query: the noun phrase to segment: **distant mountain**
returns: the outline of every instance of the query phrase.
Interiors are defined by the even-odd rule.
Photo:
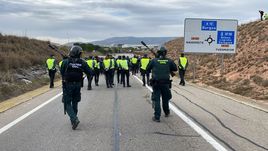
[[[115,45],[119,44],[134,45],[138,45],[142,44],[139,42],[144,41],[146,44],[151,45],[159,45],[164,44],[164,43],[174,39],[177,37],[114,37],[99,41],[96,41],[90,42],[96,45],[105,46]]]

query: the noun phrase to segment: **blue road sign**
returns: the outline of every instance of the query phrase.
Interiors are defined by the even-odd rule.
[[[235,31],[218,31],[217,36],[217,44],[234,44]]]
[[[202,21],[202,23],[201,30],[214,31],[218,30],[217,29],[217,21],[204,21],[206,20]]]

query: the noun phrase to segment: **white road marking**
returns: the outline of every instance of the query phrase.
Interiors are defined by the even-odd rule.
[[[180,110],[176,107],[173,104],[169,103],[170,109],[176,114],[185,122],[191,127],[199,134],[209,143],[217,150],[220,151],[227,151],[227,149],[225,148],[219,143],[211,136],[197,124],[193,121],[186,115]],[[142,80],[141,80],[136,76],[134,76],[139,82],[143,83]],[[146,86],[152,93],[152,88],[147,85]]]
[[[29,116],[40,109],[45,106],[49,103],[53,101],[57,98],[62,95],[62,92],[58,94],[52,98],[42,104],[38,106],[32,110],[26,113],[12,122],[8,124],[0,129],[0,134],[1,134],[9,129],[15,125]]]

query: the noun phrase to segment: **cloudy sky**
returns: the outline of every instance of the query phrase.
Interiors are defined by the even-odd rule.
[[[95,40],[100,40],[111,37],[134,36],[154,37],[183,36],[183,24],[185,18],[213,18],[238,19],[239,24],[259,19],[259,15],[258,10],[263,10],[268,12],[268,0],[0,0],[0,32],[3,34],[9,34],[34,38],[49,40],[60,43],[65,43],[73,41],[82,41],[87,42]]]

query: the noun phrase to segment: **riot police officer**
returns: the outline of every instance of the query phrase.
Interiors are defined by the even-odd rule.
[[[169,101],[172,97],[170,89],[171,87],[170,73],[173,77],[174,76],[173,71],[177,71],[177,67],[175,63],[171,59],[167,58],[166,59],[166,55],[167,51],[165,47],[161,47],[160,50],[157,51],[157,55],[155,59],[154,59],[148,64],[147,68],[147,72],[151,71],[152,69],[152,76],[151,83],[153,90],[152,96],[152,100],[154,105],[154,115],[152,119],[156,122],[160,122],[161,111],[160,100],[160,96],[162,96],[162,106],[166,117],[168,117],[170,113],[169,106]]]
[[[72,128],[74,131],[80,122],[77,116],[78,110],[78,102],[80,102],[81,98],[81,92],[80,94],[81,88],[81,82],[83,78],[83,72],[84,72],[88,75],[93,75],[93,73],[90,69],[86,62],[82,59],[79,57],[81,57],[82,49],[80,46],[73,46],[70,50],[69,57],[62,62],[61,70],[62,79],[64,84],[63,93],[64,106],[66,107],[66,110],[70,118],[72,126]]]

